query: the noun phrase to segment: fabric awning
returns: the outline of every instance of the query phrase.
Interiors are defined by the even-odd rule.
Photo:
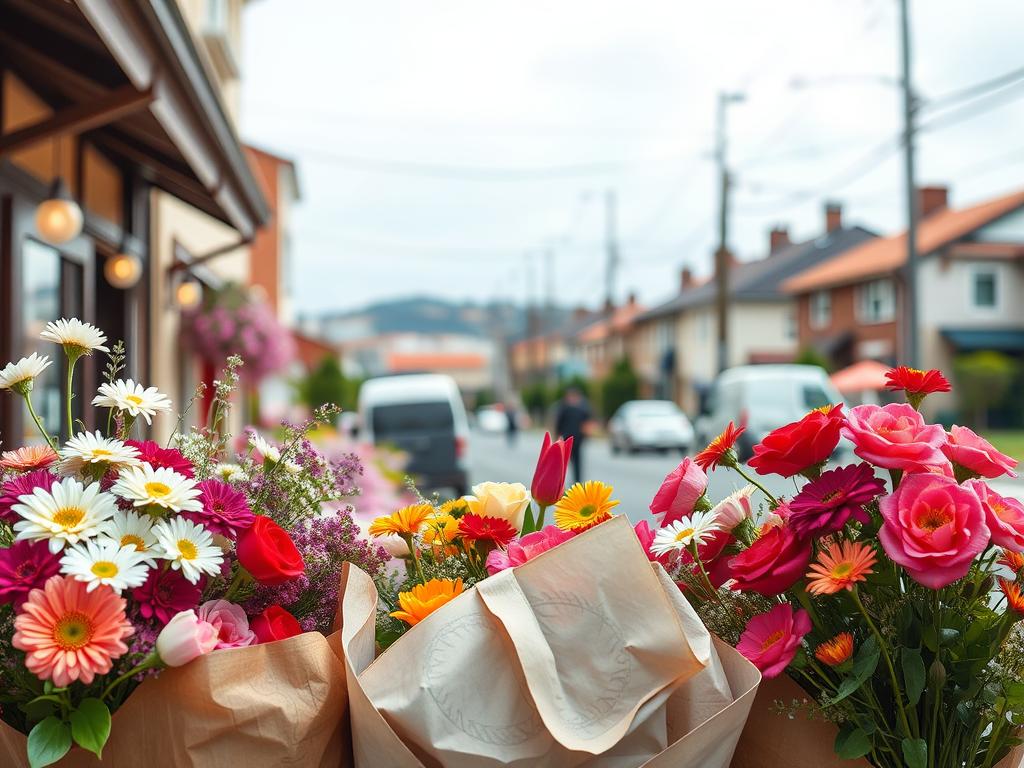
[[[871,391],[883,391],[886,387],[885,373],[891,368],[886,365],[874,360],[862,360],[831,375],[830,380],[839,391],[844,395],[852,393]]]
[[[993,350],[1007,352],[1024,352],[1024,328],[1006,328],[1002,329],[984,328],[977,329],[942,329],[940,334],[954,347],[959,351]]]

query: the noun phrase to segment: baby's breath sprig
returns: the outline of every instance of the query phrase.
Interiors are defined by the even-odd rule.
[[[120,372],[125,369],[126,352],[123,340],[118,340],[113,346],[111,350],[108,354],[108,361],[105,366],[104,373],[104,378],[108,383],[112,383],[117,379]]]

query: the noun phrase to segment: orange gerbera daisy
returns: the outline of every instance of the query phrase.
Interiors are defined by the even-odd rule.
[[[439,512],[457,518],[461,518],[468,510],[468,504],[464,498],[458,498],[449,500],[442,503],[438,508]]]
[[[48,467],[59,458],[56,452],[49,445],[26,446],[13,450],[3,452],[0,458],[0,466],[18,472],[24,472]]]
[[[874,551],[870,546],[860,542],[845,542],[833,543],[819,553],[817,561],[806,575],[808,579],[807,591],[813,594],[834,594],[844,589],[851,590],[857,582],[865,581],[868,574],[872,573],[872,566],[878,561]]]
[[[828,666],[835,667],[841,665],[851,658],[854,646],[854,642],[852,634],[844,632],[818,646],[814,654],[817,659]]]
[[[564,496],[555,504],[554,523],[563,530],[575,530],[587,528],[606,520],[611,516],[611,510],[621,502],[609,499],[615,488],[598,481],[588,481],[584,483],[576,483],[566,491]]]
[[[999,579],[1001,589],[1006,597],[1009,608],[1019,614],[1024,615],[1024,594],[1018,584],[1006,578]]]
[[[103,675],[111,671],[112,661],[128,651],[125,641],[135,631],[125,614],[125,601],[107,587],[101,587],[90,592],[87,584],[69,576],[56,575],[48,579],[42,588],[33,589],[14,622],[13,646],[26,652],[25,666],[41,680],[50,680],[58,687],[64,687],[77,680],[87,685],[92,683],[96,675]]]
[[[418,584],[409,591],[405,592],[400,592],[398,597],[401,610],[393,612],[389,615],[413,626],[421,621],[433,612],[463,592],[463,583],[461,578],[456,580],[438,579],[432,579],[424,584]]]
[[[418,533],[426,521],[435,514],[434,507],[427,503],[419,503],[402,508],[389,515],[381,516],[375,519],[368,528],[369,536],[376,537],[392,534],[402,536],[410,536]]]
[[[728,467],[736,466],[738,460],[734,448],[736,442],[745,430],[745,426],[736,426],[731,420],[723,432],[710,442],[708,446],[694,457],[694,462],[704,470],[709,471],[720,465]]]
[[[1002,557],[998,560],[999,564],[1004,565],[1015,573],[1020,573],[1024,568],[1024,554],[1007,550],[1003,550]]]

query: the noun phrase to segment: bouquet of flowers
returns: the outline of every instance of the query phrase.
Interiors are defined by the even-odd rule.
[[[927,424],[918,409],[928,393],[951,390],[941,372],[899,368],[889,371],[890,388],[906,394],[907,403],[822,408],[763,437],[748,463],[757,475],[793,478],[795,491],[786,498],[773,494],[741,464],[733,447],[744,427],[732,424],[693,460],[687,458],[668,479],[651,506],[662,527],[650,539],[650,552],[666,565],[710,629],[733,645],[769,678],[787,672],[810,697],[776,704],[791,719],[800,708],[839,726],[833,749],[841,759],[864,758],[876,767],[940,768],[993,767],[1019,743],[1018,732],[1024,721],[1024,592],[1024,504],[995,490],[989,480],[1012,474],[1016,463],[966,427]],[[737,472],[750,484],[713,506],[706,496],[706,471],[718,466]],[[828,464],[843,436],[860,461],[832,468]]]
[[[217,383],[207,426],[175,434],[169,447],[133,437],[136,426],[169,412],[172,403],[154,388],[118,378],[124,363],[123,346],[117,344],[92,405],[108,410],[102,428],[75,430],[61,442],[36,415],[32,405],[33,381],[52,361],[35,353],[0,370],[0,388],[22,397],[43,441],[4,452],[0,458],[0,715],[7,726],[27,735],[27,759],[32,768],[57,762],[75,746],[99,756],[111,734],[112,714],[162,669],[211,659],[197,679],[225,678],[214,660],[253,651],[264,675],[276,675],[272,655],[256,648],[307,633],[331,633],[337,609],[339,579],[344,562],[353,562],[374,575],[382,573],[385,552],[362,541],[346,507],[337,503],[355,493],[359,464],[351,456],[329,462],[305,437],[317,421],[329,421],[330,413],[320,413],[306,424],[286,426],[282,445],[252,433],[240,454],[228,455],[229,437],[221,432],[242,361],[230,357],[223,377]],[[95,352],[108,352],[104,333],[74,318],[49,324],[41,337],[62,346],[67,360],[68,425],[76,362]],[[188,749],[167,746],[177,765],[197,759],[211,761],[216,744],[188,744],[189,724],[171,716],[176,742],[186,742]],[[241,709],[250,699],[258,716],[261,693],[244,691],[251,679],[223,680],[219,692]],[[333,692],[331,706],[342,707],[343,683],[323,679],[340,671],[334,666],[308,682],[292,670],[294,681]],[[207,708],[196,721],[244,757],[225,724]],[[301,641],[290,652],[301,660],[301,648],[312,648],[318,665],[337,662],[323,638],[318,644]],[[160,703],[181,718],[211,692],[190,690],[185,700]],[[308,701],[286,713],[294,719],[326,707],[327,701]],[[140,747],[153,750],[166,735],[143,733]],[[0,737],[12,760],[15,740],[5,726]],[[273,736],[261,731],[258,747],[272,755]],[[285,720],[294,737],[303,735],[303,723]],[[284,744],[284,755],[302,746]],[[151,712],[145,722],[155,724],[160,718]],[[287,700],[289,690],[274,691]]]

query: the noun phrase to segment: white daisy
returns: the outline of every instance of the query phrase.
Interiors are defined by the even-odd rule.
[[[49,322],[40,334],[42,339],[62,345],[69,357],[77,357],[97,350],[105,352],[109,351],[105,344],[106,336],[97,328],[76,318],[62,319],[55,322]]]
[[[278,463],[282,457],[279,449],[257,433],[251,432],[249,440],[249,445],[266,460],[268,460],[273,463]]]
[[[215,467],[214,474],[225,482],[238,482],[246,480],[245,470],[239,465],[234,463],[220,463]]]
[[[187,511],[202,512],[201,492],[197,487],[196,482],[168,468],[162,467],[154,469],[148,462],[141,465],[123,469],[111,489],[112,493],[122,498],[132,501],[135,507],[154,505],[177,512]]]
[[[289,474],[297,475],[302,473],[303,469],[301,465],[294,461],[290,460],[286,460],[284,463],[284,467]]]
[[[144,388],[142,384],[136,383],[131,379],[101,384],[92,402],[93,405],[117,409],[122,411],[126,411],[134,418],[142,415],[148,424],[152,424],[152,416],[159,411],[168,411],[171,407],[171,401],[154,387]]]
[[[695,512],[690,516],[678,520],[659,530],[649,550],[656,555],[663,555],[668,553],[685,549],[692,543],[698,546],[711,536],[711,534],[720,529],[711,512]]]
[[[103,437],[98,429],[95,433],[83,432],[68,440],[61,452],[60,472],[64,475],[80,475],[86,467],[106,470],[106,468],[119,469],[140,464],[138,450],[117,439]],[[101,467],[95,467],[91,465],[104,465]]]
[[[153,519],[148,515],[138,513],[133,510],[125,511],[118,510],[114,515],[101,526],[101,533],[122,547],[130,546],[143,556],[145,561],[153,568],[156,564],[153,549],[156,544],[156,537],[152,534]]]
[[[160,521],[153,528],[153,532],[157,539],[156,551],[159,556],[170,561],[173,569],[180,570],[183,576],[193,584],[198,582],[203,573],[214,575],[219,574],[223,556],[222,550],[214,544],[212,536],[203,526],[181,517],[177,517]]]
[[[19,497],[19,503],[11,507],[22,519],[13,524],[17,540],[48,540],[49,548],[52,553],[58,553],[67,543],[74,544],[99,534],[101,525],[116,512],[114,496],[100,491],[99,483],[92,483],[86,486],[72,478],[66,478],[53,484],[49,492],[38,486],[33,492]]]
[[[120,594],[124,589],[141,586],[147,579],[149,569],[142,554],[136,551],[133,546],[121,546],[115,541],[108,539],[94,539],[66,548],[60,561],[61,572],[87,584],[87,592],[91,592],[101,585],[109,586],[115,593]]]
[[[31,390],[34,379],[40,375],[53,362],[46,356],[41,356],[33,352],[29,357],[21,358],[17,363],[9,362],[0,372],[0,389]]]

